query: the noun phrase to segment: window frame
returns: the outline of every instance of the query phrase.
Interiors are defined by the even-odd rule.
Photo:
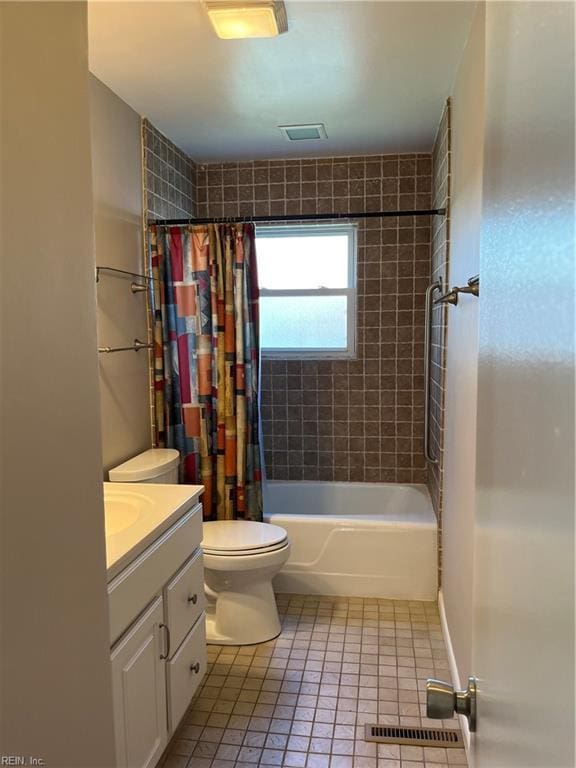
[[[345,296],[347,317],[347,348],[292,348],[294,349],[261,347],[261,357],[268,359],[300,360],[323,359],[356,359],[357,353],[357,237],[358,227],[356,223],[347,222],[330,224],[305,224],[257,225],[256,230],[256,254],[258,253],[257,242],[259,238],[277,236],[281,234],[297,237],[321,236],[343,234],[348,235],[348,287],[333,289],[326,288],[312,289],[271,289],[259,288],[259,297],[274,296]]]

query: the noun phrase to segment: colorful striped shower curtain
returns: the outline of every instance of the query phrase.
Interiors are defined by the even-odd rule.
[[[151,226],[149,234],[150,260],[152,273],[155,346],[155,369],[154,373],[156,442],[158,446],[178,448],[181,455],[181,482],[205,485],[203,501],[205,519],[262,519],[262,508],[258,400],[259,374],[258,291],[254,224],[219,225],[184,227]]]

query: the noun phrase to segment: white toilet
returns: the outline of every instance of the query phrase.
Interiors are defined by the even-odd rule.
[[[208,644],[231,645],[247,645],[265,642],[279,635],[281,630],[272,584],[272,579],[288,560],[291,545],[286,532],[282,527],[264,523],[241,520],[208,522],[203,524],[204,576],[207,601],[206,614],[206,634]],[[172,449],[150,449],[109,470],[109,481],[115,482],[178,484],[179,451]]]
[[[217,521],[204,523],[204,536],[202,545],[204,552],[205,586],[207,601],[207,643],[222,645],[248,645],[264,642],[278,636],[281,628],[271,580],[287,561],[290,551],[290,542],[284,529],[278,526],[265,523],[238,520],[234,521]]]
[[[154,448],[137,455],[109,471],[109,482],[125,482],[171,484],[178,484],[178,468],[180,455],[178,449]]]

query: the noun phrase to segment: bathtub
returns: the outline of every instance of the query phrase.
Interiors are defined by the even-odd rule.
[[[427,488],[423,485],[297,481],[267,481],[264,487],[264,520],[285,528],[292,543],[289,560],[274,581],[276,592],[371,597],[416,600],[435,600],[437,589],[436,521]]]

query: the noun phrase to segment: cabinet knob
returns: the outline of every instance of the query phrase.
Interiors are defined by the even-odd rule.
[[[195,672],[193,673],[198,674],[200,670],[200,664],[198,661],[196,664],[192,664],[190,667],[190,671]]]
[[[188,602],[193,604],[195,605],[196,604],[198,599],[198,595],[196,593],[188,597]]]

